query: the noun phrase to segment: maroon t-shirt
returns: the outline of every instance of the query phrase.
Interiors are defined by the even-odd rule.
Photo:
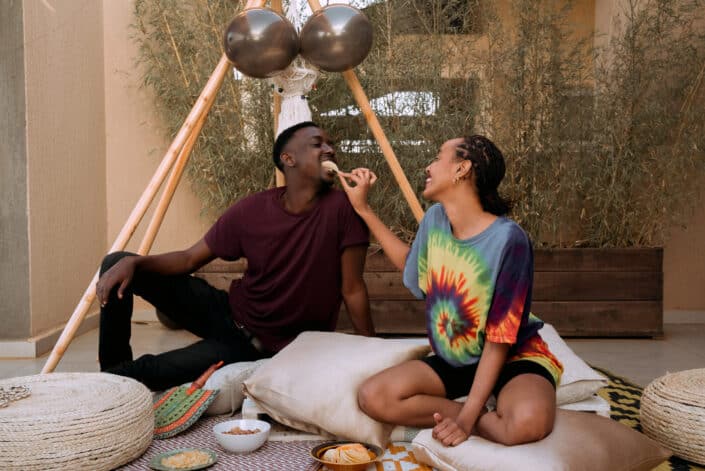
[[[354,211],[343,191],[332,189],[320,197],[314,208],[302,214],[291,214],[284,209],[282,197],[286,187],[280,187],[255,194],[243,199],[229,208],[205,235],[205,241],[215,255],[226,260],[248,259],[248,266],[243,278],[232,282],[229,294],[230,305],[235,321],[246,328],[261,341],[265,349],[271,352],[279,351],[300,333],[307,330],[334,330],[342,298],[341,254],[346,247],[369,243],[369,233],[365,224]]]

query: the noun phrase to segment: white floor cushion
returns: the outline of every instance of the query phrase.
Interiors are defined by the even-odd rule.
[[[441,471],[500,471],[511,470],[534,471],[590,471],[599,470],[622,471],[649,471],[672,454],[656,442],[624,425],[606,418],[587,413],[559,410],[553,432],[543,440],[525,445],[505,446],[477,437],[472,437],[456,447],[447,447],[433,438],[431,429],[422,430],[413,441],[413,450],[418,460]]]
[[[539,333],[547,344],[550,350],[563,365],[564,371],[557,389],[557,405],[562,405],[581,401],[594,395],[598,390],[607,385],[607,380],[593,369],[577,355],[572,350],[559,335],[553,326],[545,323]]]
[[[214,372],[204,385],[204,389],[218,389],[219,393],[206,411],[206,415],[211,415],[232,414],[241,408],[244,399],[243,384],[245,380],[249,378],[256,369],[265,363],[267,359],[250,362],[240,362],[227,365]]]
[[[360,410],[357,403],[357,392],[360,385],[368,378],[378,372],[411,359],[423,358],[428,352],[430,347],[397,340],[367,337],[329,332],[304,332],[261,367],[244,383],[248,397],[252,398],[262,410],[279,422],[297,429],[369,443],[385,447],[393,427],[373,420]]]

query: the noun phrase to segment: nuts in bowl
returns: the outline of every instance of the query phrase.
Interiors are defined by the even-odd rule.
[[[265,421],[248,419],[237,419],[225,421],[217,424],[213,427],[213,432],[217,441],[225,450],[235,453],[244,453],[251,452],[261,447],[267,440],[271,429],[271,425]]]

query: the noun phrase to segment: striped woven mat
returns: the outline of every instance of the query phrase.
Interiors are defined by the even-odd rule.
[[[219,422],[239,417],[220,417],[202,418],[188,430],[176,436],[162,440],[154,440],[146,452],[138,459],[118,469],[127,470],[142,471],[149,468],[149,462],[156,454],[181,448],[205,448],[213,450],[218,456],[218,462],[207,470],[270,471],[295,471],[300,470],[313,471],[318,469],[318,463],[310,457],[310,450],[324,441],[318,440],[294,441],[296,432],[291,432],[279,437],[272,437],[259,449],[254,452],[245,454],[234,454],[224,451],[216,442],[212,432],[212,427]],[[411,444],[398,442],[388,446],[382,459],[373,466],[369,471],[431,471],[431,468],[417,462],[411,450]],[[302,437],[308,436],[302,433]]]
[[[213,426],[220,422],[231,419],[231,417],[216,416],[202,418],[189,429],[173,437],[162,440],[154,440],[145,453],[138,459],[118,469],[141,471],[148,470],[150,461],[154,456],[164,452],[182,448],[206,448],[214,451],[218,456],[218,462],[207,470],[240,470],[244,471],[287,470],[304,470],[310,468],[315,462],[309,455],[309,451],[321,441],[268,441],[259,449],[254,452],[245,454],[234,454],[224,451],[217,443],[212,431]]]

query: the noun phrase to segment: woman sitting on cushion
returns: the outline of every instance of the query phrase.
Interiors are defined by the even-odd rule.
[[[435,355],[401,364],[370,377],[360,388],[357,398],[361,409],[372,418],[388,423],[419,427],[433,427],[433,436],[444,444],[456,446],[474,434],[505,445],[521,444],[541,440],[552,431],[556,408],[555,390],[562,372],[562,365],[551,353],[537,332],[544,323],[530,313],[533,272],[532,244],[520,226],[505,216],[510,210],[510,204],[499,196],[497,189],[505,174],[504,158],[498,148],[486,137],[476,136],[447,140],[426,170],[424,197],[438,203],[430,207],[424,217],[411,247],[396,237],[376,215],[367,203],[367,193],[378,177],[368,169],[358,168],[349,173],[339,173],[341,182],[355,210],[367,224],[393,263],[403,272],[404,284],[418,297],[426,300],[426,320],[428,333]],[[488,412],[485,403],[493,392],[497,398],[496,410]],[[464,404],[452,399],[468,395]]]

